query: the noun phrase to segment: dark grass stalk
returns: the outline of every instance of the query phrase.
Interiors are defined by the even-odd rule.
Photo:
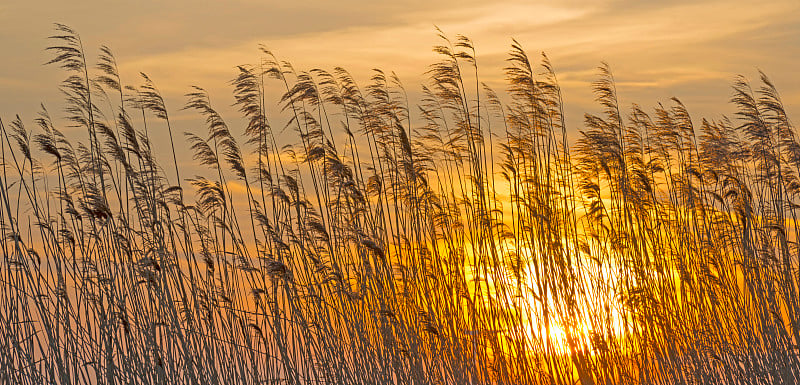
[[[593,384],[674,383],[796,383],[800,370],[795,352],[798,340],[797,184],[800,148],[776,88],[763,73],[755,90],[742,78],[733,85],[737,120],[704,121],[698,126],[677,98],[649,113],[635,104],[629,110],[619,102],[610,68],[604,64],[594,86],[601,113],[587,114],[577,143],[568,144],[562,97],[553,66],[545,56],[537,65],[514,40],[505,71],[509,89],[500,95],[482,85],[473,42],[460,35],[452,43],[439,29],[438,61],[430,67],[422,101],[414,114],[397,75],[376,71],[363,91],[344,69],[299,72],[267,51],[259,66],[240,66],[232,82],[235,104],[245,119],[241,133],[224,121],[201,88],[191,91],[188,106],[204,117],[209,136],[187,135],[188,146],[206,169],[184,182],[164,100],[149,77],[139,89],[122,85],[111,50],[102,47],[95,78],[91,78],[77,33],[59,24],[54,61],[69,72],[64,84],[68,121],[89,131],[89,145],[72,144],[44,108],[30,132],[20,118],[2,130],[1,231],[4,254],[2,302],[0,380],[11,383],[400,383]],[[167,125],[177,182],[170,184],[151,146],[152,114]],[[267,90],[276,84],[283,96],[270,102]],[[291,130],[273,131],[268,116]],[[244,183],[243,196],[230,189],[233,182]],[[127,115],[131,107],[143,115],[136,122]]]

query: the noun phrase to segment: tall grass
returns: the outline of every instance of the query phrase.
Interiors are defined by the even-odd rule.
[[[505,70],[508,88],[500,94],[481,83],[473,43],[462,35],[451,41],[443,33],[418,105],[411,105],[397,76],[376,70],[365,87],[342,68],[299,72],[264,48],[256,65],[240,65],[230,84],[245,126],[229,127],[203,88],[191,88],[184,107],[204,119],[204,127],[176,138],[168,109],[154,82],[144,74],[135,87],[122,83],[112,51],[104,46],[92,67],[77,32],[60,24],[51,40],[52,64],[64,69],[64,126],[43,107],[30,129],[20,117],[0,122],[2,161],[0,229],[4,256],[0,273],[0,382],[12,384],[231,384],[236,383],[491,384],[793,384],[800,381],[800,327],[798,227],[800,147],[774,84],[763,73],[756,89],[743,77],[734,82],[731,101],[739,111],[733,119],[694,121],[678,98],[652,110],[620,104],[610,66],[601,65],[594,87],[600,114],[586,114],[577,142],[568,143],[561,92],[553,66],[544,55],[535,63],[515,40]],[[167,129],[172,154],[153,154],[151,131]],[[178,161],[188,148],[204,175],[187,175]],[[88,134],[77,141],[62,132],[76,128]],[[270,101],[268,89],[282,90],[280,101]]]

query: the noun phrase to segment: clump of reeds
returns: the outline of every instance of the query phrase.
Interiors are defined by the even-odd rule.
[[[610,68],[603,63],[593,86],[602,112],[586,115],[576,143],[568,144],[561,93],[553,66],[544,55],[536,65],[515,40],[506,65],[507,91],[500,94],[480,82],[473,43],[462,35],[452,42],[443,33],[419,104],[412,107],[397,76],[376,70],[364,88],[345,69],[297,71],[264,48],[257,64],[239,66],[230,84],[245,126],[229,126],[203,88],[191,88],[184,108],[198,112],[204,127],[175,138],[166,105],[154,82],[144,74],[135,87],[122,82],[111,50],[104,46],[92,67],[77,32],[58,24],[48,50],[67,76],[61,87],[65,97],[63,125],[43,105],[31,129],[20,116],[1,126],[0,233],[4,257],[0,277],[0,382],[18,384],[222,384],[243,383],[552,384],[796,383],[800,378],[800,327],[798,227],[800,148],[776,88],[763,73],[756,90],[742,77],[732,87],[737,117],[696,123],[678,98],[652,110],[620,104]],[[177,160],[185,146],[207,173],[186,176]],[[172,154],[153,154],[150,132],[166,129]],[[67,126],[87,132],[81,141],[63,134]],[[283,97],[270,102],[268,89],[278,87]]]

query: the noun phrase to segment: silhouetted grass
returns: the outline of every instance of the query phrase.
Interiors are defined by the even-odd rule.
[[[576,143],[568,144],[561,93],[553,67],[544,55],[536,65],[514,40],[505,69],[508,87],[500,94],[480,82],[472,41],[459,35],[453,42],[443,34],[418,105],[410,105],[398,77],[376,70],[364,88],[343,69],[298,72],[265,49],[256,65],[240,65],[230,84],[245,127],[229,127],[203,88],[190,89],[185,107],[203,117],[206,128],[174,138],[168,110],[154,82],[143,73],[137,87],[122,83],[112,51],[102,46],[96,66],[90,68],[79,35],[59,24],[48,49],[67,76],[63,84],[65,126],[57,125],[43,105],[30,130],[20,117],[2,123],[1,235],[4,258],[0,276],[0,382],[12,384],[232,384],[236,383],[559,384],[793,384],[799,381],[798,227],[800,147],[774,84],[763,74],[755,90],[744,77],[734,82],[732,100],[738,116],[695,125],[678,98],[653,110],[619,104],[611,69],[604,63],[593,86],[601,113],[586,115]],[[149,130],[167,128],[172,154],[153,154]],[[177,148],[186,147],[206,173],[188,176],[179,166]],[[88,143],[64,136],[65,127],[86,130]],[[281,101],[269,102],[267,88],[281,89]]]

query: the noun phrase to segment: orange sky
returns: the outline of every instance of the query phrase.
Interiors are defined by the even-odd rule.
[[[519,41],[533,58],[542,50],[550,56],[563,87],[569,129],[573,132],[582,127],[583,113],[600,110],[592,101],[590,84],[602,59],[612,64],[623,106],[636,102],[648,108],[675,95],[681,99],[696,119],[732,114],[730,85],[736,73],[756,78],[756,68],[764,69],[781,91],[791,118],[800,115],[800,79],[795,68],[800,60],[800,1],[782,0],[755,3],[737,0],[635,2],[631,1],[511,1],[481,2],[469,0],[377,2],[355,0],[306,2],[302,4],[259,0],[207,1],[103,1],[10,1],[0,4],[0,46],[4,48],[0,68],[0,117],[8,123],[17,112],[29,123],[43,101],[57,117],[62,106],[57,86],[64,74],[55,67],[41,65],[50,58],[44,50],[54,22],[66,23],[80,33],[91,59],[100,44],[108,44],[118,55],[124,82],[139,84],[138,71],[147,72],[162,91],[175,119],[185,120],[177,131],[200,130],[200,120],[191,112],[180,112],[190,85],[206,87],[224,116],[236,125],[230,81],[236,73],[235,65],[258,62],[257,44],[262,43],[299,69],[345,67],[366,85],[371,67],[397,72],[412,96],[418,91],[427,65],[437,59],[430,46],[437,43],[434,24],[450,35],[465,34],[476,43],[482,79],[502,91],[502,68],[512,37]]]

